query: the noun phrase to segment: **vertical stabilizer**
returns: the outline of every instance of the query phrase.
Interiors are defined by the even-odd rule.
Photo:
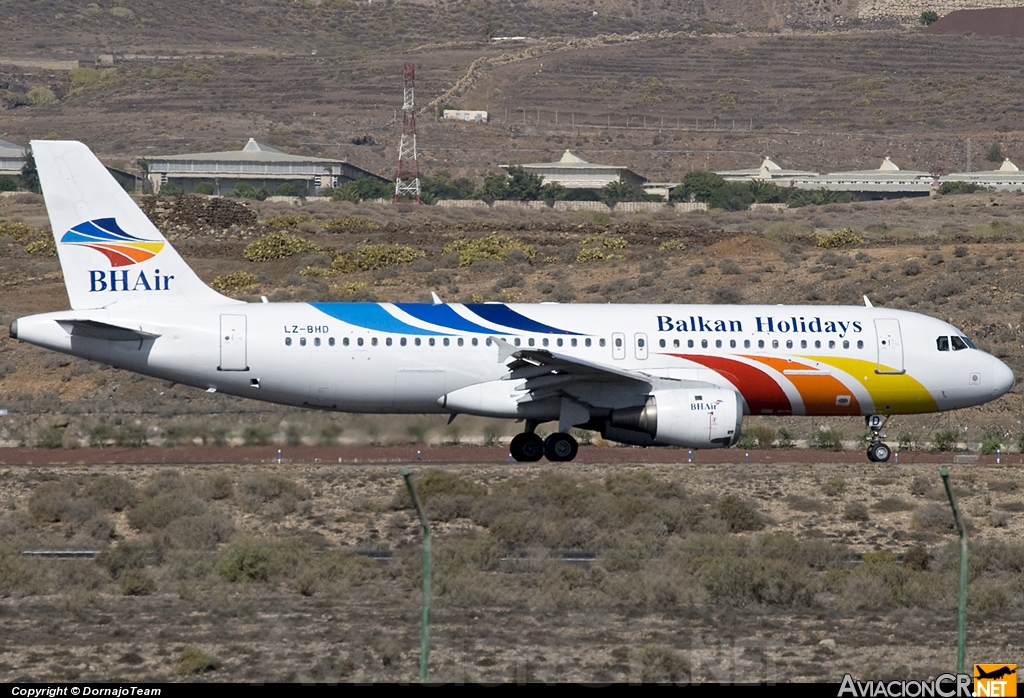
[[[231,304],[240,302],[221,295],[204,284],[85,144],[73,141],[32,141],[31,145],[72,309],[123,307]]]

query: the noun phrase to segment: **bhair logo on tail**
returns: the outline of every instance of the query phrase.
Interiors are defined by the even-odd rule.
[[[165,242],[145,240],[131,235],[122,230],[114,218],[100,218],[81,223],[68,230],[61,238],[60,243],[85,247],[96,250],[108,258],[112,267],[128,266],[146,261],[157,255],[164,248]]]

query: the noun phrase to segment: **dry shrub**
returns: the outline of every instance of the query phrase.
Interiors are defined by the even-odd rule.
[[[45,594],[47,591],[44,577],[40,568],[36,561],[25,560],[20,551],[0,547],[0,598]]]
[[[754,531],[763,529],[767,522],[766,518],[753,503],[733,495],[727,495],[711,505],[710,510],[711,516],[726,523],[730,532],[739,532]]]
[[[719,557],[701,567],[697,576],[713,601],[733,606],[743,606],[752,603],[787,606],[809,603],[813,595],[810,578],[806,569],[786,560],[770,559],[755,557]]]
[[[184,676],[204,674],[204,673],[215,670],[220,667],[220,660],[214,656],[205,653],[200,649],[191,645],[183,648],[179,656],[176,668],[177,673]]]
[[[234,523],[227,517],[211,513],[206,514],[185,516],[170,522],[164,530],[162,538],[167,544],[193,550],[200,549],[209,549],[217,544],[227,542],[235,533]]]
[[[870,519],[868,509],[863,503],[857,502],[850,502],[846,507],[843,513],[843,519],[847,521],[858,522],[864,522]]]
[[[102,476],[89,482],[86,486],[85,491],[86,495],[103,508],[110,511],[121,511],[126,507],[135,505],[138,500],[138,492],[136,486],[128,480],[119,476]]]
[[[306,545],[298,541],[254,540],[244,540],[229,545],[220,555],[215,565],[216,571],[221,578],[231,583],[252,582],[266,582],[282,578],[296,579],[304,567],[308,566],[311,553]]]
[[[108,570],[113,578],[118,578],[124,571],[132,569],[140,569],[144,567],[148,558],[152,557],[152,551],[141,544],[127,541],[123,541],[100,552],[95,559],[98,565]]]
[[[248,244],[243,251],[242,255],[245,260],[253,262],[265,262],[305,253],[323,252],[323,250],[319,245],[298,236],[282,232],[272,232],[257,239]]]
[[[256,474],[245,478],[240,482],[238,497],[243,509],[250,512],[259,511],[267,504],[274,503],[278,512],[284,514],[293,513],[298,507],[298,502],[310,499],[310,493],[306,488],[291,480],[277,475]]]
[[[143,569],[128,569],[120,577],[120,586],[122,594],[126,596],[146,596],[151,594],[156,591],[157,585],[154,579]]]
[[[650,643],[640,648],[630,651],[629,655],[630,665],[630,683],[640,682],[642,684],[670,684],[677,683],[688,684],[690,675],[690,662],[683,653],[661,645]]]
[[[871,508],[876,511],[882,513],[893,513],[903,511],[909,511],[915,509],[916,506],[897,497],[887,497],[873,504]]]
[[[163,529],[172,522],[183,517],[203,515],[206,510],[206,505],[200,500],[184,490],[171,490],[159,494],[143,501],[129,511],[127,517],[129,525],[137,530],[145,532]]]
[[[917,530],[928,531],[936,533],[956,533],[955,521],[950,506],[944,506],[938,503],[930,503],[915,510],[911,517],[911,527]]]
[[[494,234],[472,239],[459,239],[446,244],[442,250],[443,254],[458,253],[458,263],[460,267],[469,266],[478,261],[487,259],[506,261],[513,250],[519,250],[528,259],[532,260],[536,255],[536,250],[533,246],[523,242],[511,236],[500,234]]]
[[[219,292],[224,293],[239,293],[250,290],[256,286],[259,278],[254,274],[249,272],[239,270],[215,277],[210,283],[210,287]]]
[[[68,483],[48,483],[35,492],[30,498],[28,508],[33,519],[40,523],[55,523],[62,522],[72,524],[82,524],[94,517],[96,511],[96,507],[92,500],[78,497],[74,487]]]

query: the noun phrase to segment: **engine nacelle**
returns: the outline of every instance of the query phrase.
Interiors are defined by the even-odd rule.
[[[736,391],[714,388],[699,388],[657,391],[648,397],[645,406],[612,410],[602,435],[613,440],[644,445],[673,445],[697,449],[724,448],[733,445],[739,438],[743,413]],[[634,435],[638,438],[627,438]]]

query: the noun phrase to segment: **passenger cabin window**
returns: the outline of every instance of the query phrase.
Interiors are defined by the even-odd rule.
[[[964,350],[969,348],[962,338],[958,336],[953,336],[950,338],[953,350],[956,351]]]
[[[585,341],[585,346],[587,347],[591,347],[592,345],[592,339],[590,338],[586,338]]]
[[[687,342],[688,349],[689,348],[694,348],[694,340],[690,339]]]
[[[444,346],[450,346],[450,339],[446,337],[442,340]]]
[[[386,337],[385,344],[388,346],[392,346],[393,342],[393,338],[389,337],[387,339]]]
[[[549,339],[547,338],[543,338],[542,341],[542,346],[547,347],[549,346]]]
[[[828,344],[828,348],[830,349],[834,349],[836,345],[836,344],[834,340],[830,340]]]
[[[618,348],[622,347],[623,343],[622,339],[620,338],[616,338],[615,341],[615,346]]]
[[[748,338],[748,340],[744,340],[744,348],[745,348],[749,349],[751,346],[751,342]]]
[[[360,338],[357,338],[357,345],[359,346],[363,346],[364,344],[364,340],[362,337],[358,337]],[[303,344],[305,343],[303,340]]]
[[[605,347],[606,345],[606,339],[604,338],[600,338],[599,341],[599,346],[601,347]]]
[[[377,346],[378,344],[378,338],[376,337],[372,337],[371,340],[371,345],[373,346]]]
[[[843,343],[843,349],[849,349],[850,345],[850,343],[848,340],[844,340]]]
[[[292,338],[290,337],[286,337],[285,340],[285,345],[287,346],[291,346],[292,342]]]
[[[758,348],[761,349],[765,348],[765,341],[763,340],[758,340]]]
[[[321,341],[320,337],[316,337],[315,339],[314,337],[314,344],[315,346],[319,346],[321,345]]]
[[[330,346],[334,347],[336,343],[335,338],[331,337],[328,340],[329,347]]]
[[[578,341],[576,338],[572,338],[570,341],[571,348],[572,347],[577,347],[578,343]]]
[[[428,340],[428,344],[431,346],[435,346],[435,339],[434,337],[430,337]]]
[[[417,337],[414,340],[415,347],[416,346],[421,346],[422,342],[421,338]]]
[[[701,347],[703,348],[707,348],[708,346],[708,340],[706,339],[702,339],[701,342]]]
[[[674,339],[673,342],[673,347],[675,348],[679,348],[680,346],[680,340],[678,339]]]
[[[301,337],[300,340],[300,344],[301,346],[305,346],[307,342],[305,337]]]
[[[777,340],[772,340],[772,348],[775,349],[779,348],[779,341]]]
[[[404,346],[403,347],[407,345],[407,339],[406,337],[402,337],[401,339],[400,337],[400,346]]]
[[[815,349],[820,349],[821,347],[821,341],[816,339],[814,345]]]
[[[343,345],[345,346],[349,346],[350,342],[350,340],[348,337],[344,337],[346,338],[343,338]]]
[[[800,345],[801,349],[806,349],[808,345],[806,340],[801,340]]]
[[[529,346],[533,347],[535,344],[535,339],[531,337],[531,338],[528,339],[528,342]]]
[[[462,346],[464,346],[464,338],[460,337],[457,340],[457,345],[461,347]]]
[[[857,343],[857,347],[858,349],[862,349],[864,348],[864,344],[863,340],[858,340]]]
[[[517,337],[517,338],[514,339],[514,345],[517,346],[517,347],[521,345],[521,339]]]
[[[716,348],[722,348],[722,340],[716,340],[715,344]]]

